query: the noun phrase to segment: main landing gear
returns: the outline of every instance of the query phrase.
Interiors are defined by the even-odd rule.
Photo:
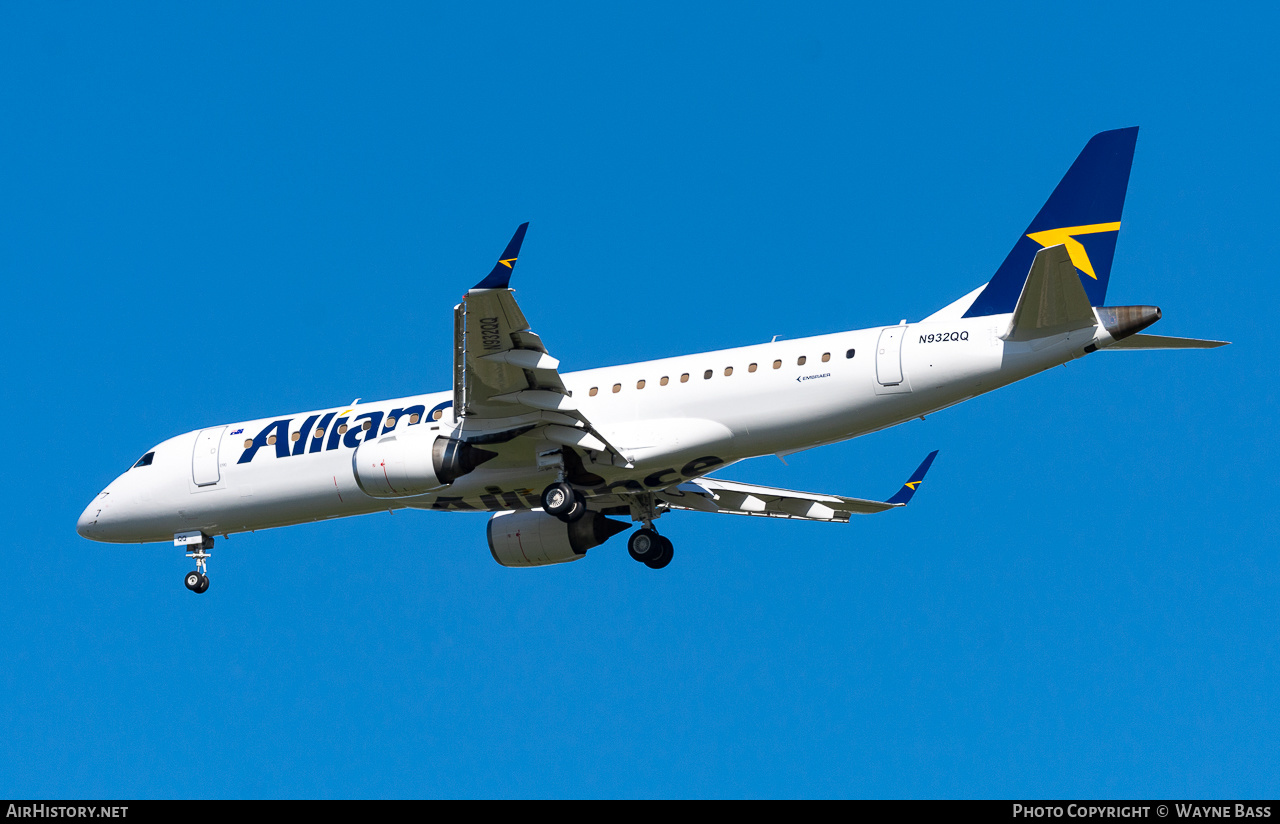
[[[541,498],[542,507],[547,514],[552,515],[567,523],[573,523],[581,519],[587,512],[585,497],[566,482],[560,481],[548,486],[543,492]]]
[[[628,542],[628,551],[632,558],[653,569],[661,569],[669,564],[673,556],[673,545],[670,540],[660,535],[649,525],[632,534]]]
[[[194,552],[188,552],[186,556],[195,560],[197,569],[186,574],[184,584],[188,589],[198,594],[204,593],[209,587],[209,579],[206,573],[207,569],[206,560],[212,556],[208,551],[213,548],[213,537],[205,537],[200,544],[194,545]]]
[[[673,544],[670,540],[660,535],[654,528],[653,523],[666,509],[651,493],[628,496],[632,520],[642,523],[642,528],[632,533],[628,541],[628,551],[632,558],[653,569],[662,569],[670,563],[674,554]]]

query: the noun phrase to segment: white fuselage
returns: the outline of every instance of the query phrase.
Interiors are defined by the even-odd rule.
[[[1105,346],[1111,340],[1101,326],[1022,344],[1001,340],[1011,321],[1008,314],[866,329],[564,374],[563,380],[579,410],[629,459],[629,467],[588,458],[582,469],[600,482],[580,484],[588,495],[668,487],[747,457],[801,450],[866,434],[949,406],[1081,356],[1087,344]],[[219,535],[401,508],[489,511],[539,507],[538,494],[555,476],[539,465],[538,454],[555,445],[534,437],[516,437],[482,447],[499,455],[448,486],[405,499],[372,498],[360,490],[353,472],[353,452],[363,440],[412,426],[438,428],[441,435],[471,438],[484,434],[453,418],[453,392],[436,393],[234,423],[185,433],[155,446],[149,465],[135,467],[119,476],[86,508],[77,525],[81,536],[117,543],[167,541],[183,531]],[[529,418],[485,422],[485,432],[516,427]]]

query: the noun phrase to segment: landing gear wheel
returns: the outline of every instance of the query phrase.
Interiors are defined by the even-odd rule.
[[[639,562],[646,563],[660,554],[663,539],[657,532],[648,528],[642,528],[631,535],[628,541],[628,551],[632,558]]]
[[[658,536],[658,550],[656,556],[643,562],[652,569],[660,569],[665,567],[671,562],[673,555],[673,545],[670,540],[662,536]]]
[[[559,519],[566,523],[573,523],[581,519],[586,514],[587,510],[585,498],[575,490],[573,507],[567,512],[559,516]]]
[[[558,482],[548,486],[542,494],[541,501],[544,511],[548,514],[559,517],[568,513],[574,508],[577,498],[573,489],[570,485],[564,482]]]
[[[207,591],[209,584],[209,580],[207,576],[207,561],[211,556],[208,550],[213,549],[214,539],[201,533],[203,539],[197,544],[184,545],[195,550],[186,553],[186,557],[195,559],[196,569],[186,574],[184,584],[188,589],[198,594]],[[175,543],[181,538],[193,537],[188,533],[180,533],[175,536]]]

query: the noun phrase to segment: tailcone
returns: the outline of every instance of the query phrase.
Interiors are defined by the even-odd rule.
[[[1094,307],[1104,328],[1115,342],[1142,331],[1162,318],[1160,307],[1147,305],[1137,305],[1133,306]]]

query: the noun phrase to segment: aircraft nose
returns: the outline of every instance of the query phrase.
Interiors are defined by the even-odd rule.
[[[81,537],[88,538],[90,537],[89,531],[95,520],[92,516],[90,509],[86,508],[79,518],[76,525],[76,531]]]
[[[103,495],[98,495],[84,510],[77,521],[76,530],[79,535],[90,540],[96,540],[96,536],[101,532],[98,522],[107,505]]]

